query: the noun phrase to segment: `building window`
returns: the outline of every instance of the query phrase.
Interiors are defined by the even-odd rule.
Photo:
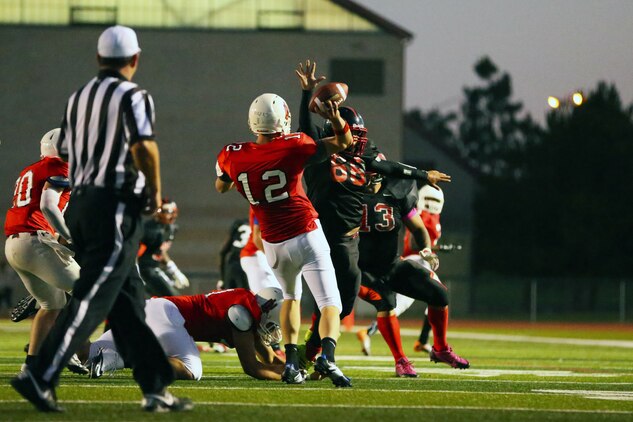
[[[379,59],[332,59],[330,63],[330,72],[333,81],[339,81],[348,84],[352,95],[362,94],[367,95],[384,95],[384,61]]]
[[[117,7],[99,6],[70,6],[70,25],[113,25],[117,23]]]

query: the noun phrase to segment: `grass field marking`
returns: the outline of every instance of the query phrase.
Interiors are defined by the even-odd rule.
[[[543,409],[512,407],[456,406],[420,405],[380,405],[340,404],[278,403],[263,403],[231,402],[195,401],[193,406],[223,406],[246,407],[260,407],[309,408],[317,408],[384,409],[431,410],[455,410],[460,411],[464,410],[475,411],[506,411],[511,412],[515,411],[524,412],[551,413],[578,414],[603,414],[626,415],[633,415],[632,411],[604,410],[566,409]],[[139,406],[139,401],[128,401],[124,402],[118,401],[90,400],[60,400],[60,404],[126,404]],[[0,400],[0,404],[3,403],[11,404],[24,403],[24,400]]]
[[[471,377],[494,377],[506,375],[529,375],[543,377],[603,377],[607,378],[631,375],[626,373],[593,373],[553,370],[517,370],[495,369],[470,369],[461,371],[453,368],[437,368],[416,367],[417,373],[436,374]],[[392,372],[395,370],[389,367],[341,365],[341,368],[348,370],[373,370],[379,372]]]
[[[612,400],[629,401],[633,401],[633,391],[612,391],[590,390],[537,390],[531,390],[537,393],[541,393],[559,395],[569,395],[580,396],[584,398],[591,399]]]
[[[588,346],[596,347],[600,346],[609,347],[628,348],[633,349],[633,341],[621,340],[610,340],[588,339],[548,337],[521,335],[492,334],[468,332],[456,332],[449,332],[449,338],[454,338],[475,340],[498,341],[529,343],[535,343],[558,344]],[[419,330],[407,329],[401,329],[401,335],[414,336],[419,336]]]
[[[354,394],[360,391],[364,392],[410,394],[418,394],[422,392],[444,394],[463,394],[474,395],[478,394],[495,395],[530,395],[541,394],[551,392],[551,394],[568,391],[572,394],[576,392],[583,392],[592,391],[598,393],[602,392],[599,390],[547,390],[545,389],[520,392],[512,391],[487,391],[483,392],[479,391],[461,390],[420,390],[404,389],[382,388],[357,388],[355,389],[336,389],[337,392]],[[290,386],[279,383],[265,387],[229,386],[171,385],[170,390],[203,391],[225,390],[238,391],[242,390],[249,391],[325,391],[321,388],[301,386]],[[132,386],[126,385],[109,385],[87,384],[81,384],[81,388],[93,388],[108,389],[129,388]],[[610,393],[616,394],[621,393],[627,395],[633,395],[633,392],[623,391],[603,391],[605,394]]]

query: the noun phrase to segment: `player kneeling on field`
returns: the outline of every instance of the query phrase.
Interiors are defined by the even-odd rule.
[[[196,342],[222,342],[236,349],[242,368],[246,374],[257,379],[280,380],[285,363],[275,355],[270,345],[279,342],[281,338],[278,322],[279,308],[282,301],[282,291],[276,288],[267,288],[260,291],[256,295],[245,289],[237,288],[190,296],[156,297],[145,302],[146,322],[155,334],[169,359],[177,379],[200,380],[202,376],[202,364]],[[101,337],[90,346],[88,361],[91,371],[89,376],[97,378],[108,372],[123,368],[127,366],[118,352],[110,331],[106,331]]]

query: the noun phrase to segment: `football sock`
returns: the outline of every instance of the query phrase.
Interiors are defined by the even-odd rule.
[[[396,362],[400,359],[406,357],[403,351],[400,334],[400,327],[398,319],[394,314],[389,316],[381,316],[377,317],[378,329],[389,347]]]
[[[336,341],[330,337],[326,337],[321,340],[322,350],[322,355],[331,362],[335,362],[335,356],[334,356],[336,345]]]
[[[286,364],[292,364],[297,370],[299,367],[299,362],[297,345],[295,344],[286,344],[284,345],[286,357]]]
[[[428,319],[433,332],[433,341],[435,350],[440,351],[447,349],[448,347],[446,335],[447,335],[448,317],[448,307],[441,308],[429,307],[428,310]]]
[[[431,327],[428,316],[425,315],[423,326],[422,328],[418,339],[421,344],[426,344],[428,341],[429,335],[431,328]]]

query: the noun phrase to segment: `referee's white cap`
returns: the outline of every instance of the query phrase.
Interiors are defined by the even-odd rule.
[[[141,51],[135,31],[131,28],[119,25],[108,27],[100,36],[98,42],[98,55],[105,58],[117,58],[130,57],[140,52]]]

